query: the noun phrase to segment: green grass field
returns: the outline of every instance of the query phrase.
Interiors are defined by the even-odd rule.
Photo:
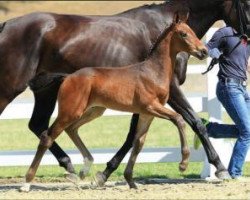
[[[81,127],[80,131],[80,135],[83,140],[89,148],[120,147],[125,139],[127,135],[129,127],[130,121],[130,116],[120,116],[114,117],[104,116],[92,122]],[[1,137],[0,148],[2,150],[18,150],[26,149],[28,150],[37,148],[38,141],[34,134],[31,133],[27,127],[28,120],[0,120],[1,127],[0,132]],[[150,129],[145,145],[146,146],[154,147],[179,146],[179,135],[176,127],[171,123],[165,120],[155,119]],[[65,149],[73,149],[76,147],[74,145],[68,137],[66,133],[62,133],[56,141]],[[192,140],[193,134],[190,128],[187,126],[187,134],[190,142]]]
[[[119,148],[122,144],[126,137],[130,121],[130,116],[118,116],[114,117],[104,116],[84,126],[80,130],[80,136],[86,144],[88,148],[104,148],[115,147]],[[0,131],[1,137],[0,146],[0,150],[29,150],[36,149],[39,140],[27,129],[28,120],[0,120]],[[155,164],[136,164],[134,177],[154,177],[177,178],[198,178],[202,168],[202,163],[190,163],[188,170],[182,174],[178,172],[178,163],[159,163]],[[168,147],[179,146],[179,139],[176,127],[171,123],[167,121],[159,119],[155,119],[149,131],[145,146],[150,147]],[[57,166],[40,166],[37,176],[41,178],[45,181],[55,181],[62,180],[64,170]],[[0,178],[16,178],[23,177],[28,167],[0,167]],[[71,149],[75,149],[75,147],[66,134],[64,132],[56,141],[66,150]],[[123,171],[125,166],[123,163],[113,175],[112,174],[111,180],[118,180],[123,179]],[[92,180],[91,176],[99,170],[103,170],[106,165],[94,165],[87,179]],[[189,146],[192,146],[193,132],[188,125],[187,127],[187,134]],[[246,163],[244,170],[245,176],[250,176],[250,163]],[[224,120],[230,122],[229,118],[225,115]],[[81,166],[77,164],[76,169],[79,170]],[[201,116],[206,117],[202,112]]]

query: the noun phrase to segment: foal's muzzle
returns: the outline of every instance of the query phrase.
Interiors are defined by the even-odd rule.
[[[202,60],[208,57],[208,50],[206,48],[203,48],[199,49],[196,53],[197,58]]]

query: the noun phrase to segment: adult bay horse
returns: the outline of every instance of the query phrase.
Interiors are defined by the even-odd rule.
[[[132,152],[124,174],[130,188],[137,188],[132,177],[134,164],[139,153],[142,148],[150,125],[154,117],[170,120],[178,126],[179,133],[182,137],[185,133],[185,123],[181,115],[169,109],[164,107],[169,97],[170,85],[175,66],[175,62],[176,56],[179,52],[184,51],[198,58],[203,59],[208,55],[207,49],[185,22],[179,20],[179,14],[177,13],[171,26],[165,29],[145,61],[139,63],[118,68],[108,67],[86,68],[81,69],[70,75],[60,75],[54,78],[59,83],[58,102],[58,115],[52,125],[47,130],[42,133],[36,154],[32,163],[26,175],[26,182],[21,189],[23,191],[29,191],[29,184],[33,179],[43,156],[46,151],[60,134],[65,130],[84,156],[90,154],[78,135],[78,128],[82,125],[102,115],[106,108],[108,108],[140,114]],[[185,171],[188,162],[189,152],[185,136],[181,138],[184,152],[184,156],[180,166]],[[188,15],[183,19],[186,21]]]
[[[112,66],[116,67],[139,62],[146,57],[148,48],[156,41],[157,37],[163,28],[172,22],[173,13],[180,8],[186,9],[190,9],[190,17],[188,23],[200,39],[215,21],[222,19],[239,30],[239,26],[236,15],[236,11],[231,0],[188,0],[184,1],[178,0],[170,0],[158,5],[149,5],[143,6],[112,16],[88,16],[60,15],[49,13],[35,13],[9,20],[1,24],[0,43],[0,114],[10,102],[27,87],[27,83],[38,74],[42,72],[58,72],[71,73],[81,68],[88,67]],[[199,118],[188,103],[179,86],[185,81],[188,56],[186,53],[182,53],[177,56],[177,61],[173,79],[171,83],[170,97],[168,102],[174,110],[181,114],[200,138],[207,154],[209,160],[217,169],[216,175],[222,179],[228,176],[224,167],[209,140],[206,131]],[[47,130],[50,117],[54,109],[57,96],[52,87],[50,90],[46,90],[34,93],[35,101],[35,107],[28,127],[39,137],[44,130]],[[134,114],[131,123],[130,129],[127,140],[115,156],[107,165],[106,170],[99,176],[105,181],[117,167],[128,151],[131,147],[139,117],[139,114]],[[50,149],[61,165],[70,173],[75,173],[69,158],[55,142]]]

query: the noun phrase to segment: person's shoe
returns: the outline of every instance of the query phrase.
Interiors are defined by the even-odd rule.
[[[197,134],[195,134],[194,137],[193,142],[193,146],[195,150],[196,148],[196,150],[201,146],[201,142]],[[209,122],[209,121],[203,118],[201,118],[201,120],[204,126],[206,126]]]

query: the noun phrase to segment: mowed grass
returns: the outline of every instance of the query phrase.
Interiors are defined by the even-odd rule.
[[[128,130],[130,122],[130,116],[118,116],[114,117],[104,116],[82,127],[79,132],[82,139],[89,148],[106,148],[115,147],[119,148],[125,140]],[[39,140],[28,130],[27,126],[28,120],[0,120],[0,133],[1,137],[0,146],[0,150],[32,150],[36,149]],[[191,163],[188,170],[182,175],[178,170],[178,163],[159,163],[155,164],[136,164],[134,177],[159,177],[171,178],[198,177],[202,168],[202,163]],[[176,127],[171,123],[165,120],[155,119],[149,131],[145,146],[150,147],[164,147],[179,146],[179,139]],[[57,166],[40,166],[36,177],[38,177],[39,181],[47,181],[51,182],[64,180],[63,177],[64,169]],[[19,178],[24,176],[29,166],[25,167],[0,167],[0,178]],[[65,149],[77,149],[68,137],[66,133],[63,133],[56,141]],[[110,180],[123,180],[123,173],[125,166],[123,163],[111,177]],[[103,163],[102,165],[93,165],[93,166],[87,180],[91,181],[93,176],[97,171],[106,169]],[[190,128],[187,126],[188,134],[188,138],[190,145],[192,140],[193,134]],[[76,169],[78,172],[81,166],[77,165]]]
[[[88,148],[99,148],[120,147],[125,140],[129,129],[130,122],[131,116],[118,116],[114,117],[108,116],[104,116],[91,122],[85,125],[80,128],[79,133],[82,139]],[[27,126],[29,120],[24,119],[20,120],[0,120],[0,136],[1,134],[0,150],[27,150],[36,149],[38,142],[38,140],[34,134],[29,130]],[[145,146],[150,147],[159,147],[180,146],[179,135],[176,127],[170,122],[165,120],[159,119],[154,119],[149,131]],[[75,147],[65,132],[63,132],[56,141],[65,149],[74,149]],[[192,130],[187,126],[188,141],[191,142],[193,135]]]
[[[118,116],[114,117],[104,116],[84,126],[80,130],[80,135],[88,148],[101,148],[120,147],[124,141],[127,134],[130,121],[130,116]],[[39,140],[28,130],[27,126],[28,120],[0,120],[0,131],[1,137],[0,146],[0,150],[27,150],[36,149]],[[195,162],[190,164],[186,172],[182,173],[178,172],[178,163],[152,163],[136,164],[134,176],[138,178],[143,177],[148,178],[152,177],[165,178],[198,178],[204,164]],[[145,146],[150,147],[165,147],[180,146],[178,134],[176,127],[171,123],[165,120],[155,119],[149,131]],[[57,166],[40,166],[37,175],[39,181],[64,181],[63,177],[64,169]],[[25,167],[0,167],[0,178],[19,178],[24,176],[29,166]],[[75,147],[66,134],[64,132],[57,140],[60,145],[65,149],[75,149]],[[114,173],[109,180],[123,180],[123,172],[126,164],[122,164]],[[106,166],[103,164],[101,165],[93,165],[93,166],[87,180],[92,180],[95,173],[100,170],[104,170]],[[187,136],[189,145],[192,146],[193,132],[188,125],[187,127]],[[250,163],[246,163],[244,170],[244,175],[250,176]],[[230,122],[230,119],[225,114],[224,119],[226,122]],[[77,165],[76,169],[78,172],[82,165]],[[201,117],[207,117],[207,114],[201,113]]]
[[[197,163],[195,162],[190,164],[186,172],[182,173],[178,172],[178,163],[137,163],[134,169],[134,177],[137,178],[151,178],[149,177],[156,178],[198,178],[203,166],[202,163]],[[40,166],[36,175],[39,181],[47,181],[52,182],[59,181],[63,181],[64,177],[64,169],[57,166]],[[26,167],[0,167],[0,179],[22,178],[25,174],[27,172],[28,166]],[[124,180],[123,173],[125,169],[126,165],[122,163],[117,170],[113,173],[109,180],[116,180],[114,181]],[[86,177],[86,181],[92,181],[94,176],[97,171],[103,171],[107,165],[101,164],[94,164],[91,169],[90,174]],[[81,169],[82,165],[76,165],[75,168],[77,172]]]

